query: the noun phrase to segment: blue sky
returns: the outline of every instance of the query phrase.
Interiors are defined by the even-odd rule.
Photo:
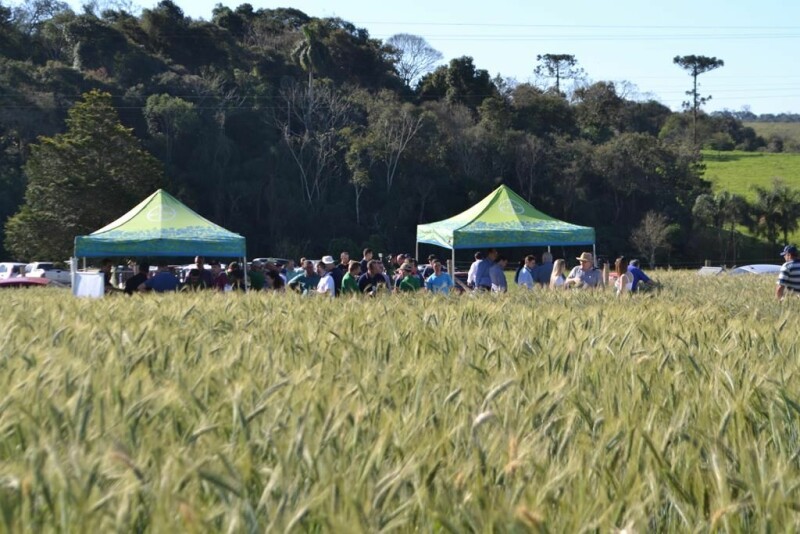
[[[700,94],[714,96],[705,109],[710,111],[748,107],[755,113],[800,112],[800,3],[781,0],[744,1],[740,0],[598,1],[581,0],[540,2],[535,0],[453,1],[449,0],[407,1],[373,0],[301,0],[276,2],[250,1],[255,8],[294,7],[316,17],[337,16],[369,30],[373,37],[384,39],[401,32],[419,35],[444,54],[444,61],[464,55],[472,56],[478,68],[523,82],[532,80],[537,54],[574,54],[591,80],[628,81],[640,95],[653,97],[677,111],[692,78],[672,62],[673,56],[690,54],[714,56],[725,61],[724,67],[700,76]],[[209,19],[216,0],[179,0],[175,1],[190,17]],[[153,7],[157,2],[133,2],[142,7]],[[221,2],[233,8],[244,2]],[[76,8],[83,2],[69,0]]]

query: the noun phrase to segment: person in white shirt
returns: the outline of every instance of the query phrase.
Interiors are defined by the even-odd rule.
[[[476,288],[476,278],[478,267],[483,258],[483,254],[479,251],[474,254],[475,261],[471,265],[468,272],[467,281],[467,286],[470,288]]]
[[[564,273],[566,265],[564,259],[559,259],[554,262],[550,279],[549,287],[554,289],[557,288],[565,288],[565,283],[566,277]]]
[[[614,285],[618,297],[623,294],[629,293],[632,291],[633,279],[633,275],[628,270],[628,260],[623,257],[616,258],[615,265],[616,279]]]
[[[331,269],[326,268],[322,274],[317,286],[317,293],[326,295],[332,298],[335,297],[335,281]],[[321,263],[328,267],[332,266],[335,262],[331,256],[324,256]]]

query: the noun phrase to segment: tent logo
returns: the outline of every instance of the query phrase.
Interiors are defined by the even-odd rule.
[[[498,203],[498,208],[500,212],[507,214],[515,214],[519,215],[523,214],[525,210],[523,205],[517,201],[511,199],[507,199]]]
[[[149,221],[156,222],[160,222],[169,221],[175,219],[176,215],[176,211],[172,207],[166,206],[156,206],[147,211],[146,217]]]

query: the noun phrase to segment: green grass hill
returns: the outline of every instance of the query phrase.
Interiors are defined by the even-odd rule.
[[[735,151],[729,152],[703,151],[704,162],[706,166],[705,179],[710,181],[715,192],[724,190],[741,195],[751,201],[756,197],[752,186],[770,187],[774,178],[779,178],[794,188],[800,188],[800,153],[772,153]],[[800,231],[790,235],[790,241],[794,243],[800,243]],[[745,227],[740,227],[741,232],[748,233]]]
[[[744,196],[749,199],[754,199],[753,185],[770,187],[773,178],[779,178],[791,186],[800,189],[800,153],[771,153],[734,151],[728,152],[704,151],[703,156],[706,167],[705,178],[713,184],[714,191],[726,190]]]

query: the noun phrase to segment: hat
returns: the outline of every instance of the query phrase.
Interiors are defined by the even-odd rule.
[[[332,256],[329,255],[325,255],[321,260],[321,262],[328,265],[336,263]]]
[[[587,252],[583,252],[580,256],[576,258],[578,260],[582,262],[585,261],[593,263],[593,257],[592,253]]]
[[[783,256],[787,254],[797,255],[798,253],[797,248],[793,245],[786,245],[780,255]]]
[[[261,261],[257,260],[254,260],[252,263],[252,267],[259,267],[263,265]]]
[[[413,271],[413,269],[412,265],[408,263],[404,263],[401,267],[402,270],[405,271],[409,272]]]

